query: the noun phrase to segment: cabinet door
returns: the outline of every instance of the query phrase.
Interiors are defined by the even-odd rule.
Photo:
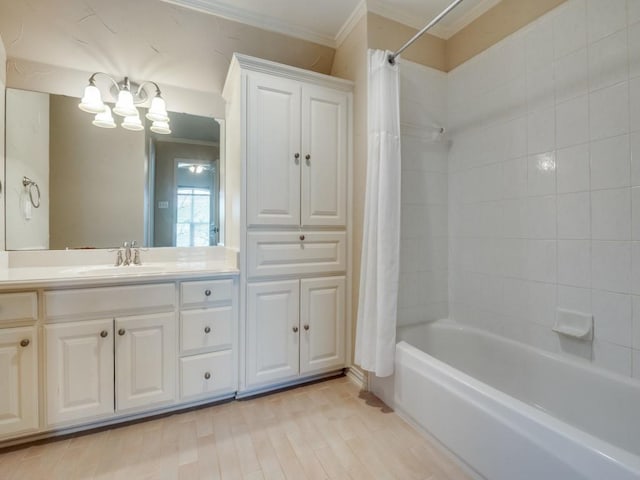
[[[301,223],[305,225],[320,226],[346,226],[347,169],[348,149],[348,97],[346,93],[315,86],[304,86],[302,102],[302,171]]]
[[[162,402],[169,402],[175,399],[176,393],[176,322],[175,312],[168,313],[116,318],[115,322],[116,340],[115,348],[116,356],[116,410],[122,410],[144,406]]]
[[[25,327],[23,328],[13,328],[0,330],[0,376],[2,387],[0,387],[0,437],[38,429],[38,406],[37,357],[36,331],[34,327]]]
[[[114,376],[113,357],[113,319],[102,320],[72,322],[45,326],[46,348],[47,421],[49,425],[81,419],[104,416],[114,412],[114,397],[113,380]]]
[[[247,130],[246,148],[247,164],[247,225],[300,225],[300,85],[296,82],[253,73],[248,79]]]
[[[246,350],[247,385],[253,385],[268,382],[297,375],[299,371],[299,280],[247,284],[247,342]]]
[[[301,302],[300,319],[301,331],[300,360],[300,371],[304,374],[316,371],[345,367],[345,277],[328,277],[315,279],[301,279]]]

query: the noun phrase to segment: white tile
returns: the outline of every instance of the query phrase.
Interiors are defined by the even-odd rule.
[[[555,154],[551,152],[530,156],[528,159],[528,175],[527,180],[529,196],[536,196],[549,195],[556,192],[556,165]]]
[[[557,248],[555,240],[527,240],[527,275],[530,280],[549,283],[556,282],[557,270]]]
[[[627,42],[627,34],[626,30],[622,30],[614,34],[604,38],[596,42],[589,46],[589,84],[590,90],[594,90],[613,85],[618,83],[627,79],[628,73]]]
[[[629,61],[629,77],[631,78],[640,76],[640,48],[637,46],[640,45],[640,22],[630,26],[628,30]]]
[[[589,240],[558,240],[558,283],[562,285],[588,288],[591,284],[591,255],[590,251],[591,243]]]
[[[526,325],[528,330],[527,335],[529,340],[528,343],[534,347],[551,352],[556,353],[560,353],[560,341],[557,333],[553,332],[549,327],[540,325],[529,321]]]
[[[594,337],[599,340],[624,346],[631,347],[632,329],[632,299],[631,295],[619,294],[596,290],[592,290],[592,305],[594,321]]]
[[[632,185],[636,186],[640,184],[640,132],[635,132],[630,135],[630,142],[631,164],[631,171]]]
[[[632,347],[635,349],[640,349],[640,296],[634,295],[632,298]],[[637,373],[640,374],[640,372]]]
[[[545,108],[547,109],[536,110],[528,115],[527,124],[528,146],[528,152],[531,154],[540,153],[554,150],[555,146],[555,112],[554,108]]]
[[[586,46],[587,36],[586,0],[569,0],[553,19],[553,27],[554,49],[555,59]]]
[[[640,131],[640,76],[631,80],[629,85],[630,99],[630,131]]]
[[[550,65],[527,73],[526,85],[527,95],[527,104],[529,111],[532,111],[548,107],[553,106],[554,102],[554,90],[555,86],[554,77],[554,67]]]
[[[640,187],[633,187],[632,190],[632,240],[640,240]]]
[[[556,110],[556,144],[557,148],[563,148],[587,142],[589,138],[588,107],[588,99],[587,95],[583,95],[564,102],[557,105]]]
[[[630,188],[621,188],[617,189],[591,191],[592,230],[592,238],[596,240],[631,240],[631,193]]]
[[[574,192],[589,190],[590,186],[589,146],[585,144],[569,148],[563,149],[557,151],[557,189],[558,193]],[[640,178],[640,166],[639,168],[639,180]]]
[[[590,135],[591,141],[623,134],[629,132],[629,85],[625,82],[590,93],[590,108],[589,112],[590,118]]]
[[[554,64],[554,72],[555,92],[556,102],[561,102],[568,99],[584,94],[588,92],[588,68],[587,49],[583,48],[579,50],[556,60]]]
[[[625,376],[631,376],[631,360],[632,350],[629,348],[602,341],[594,340],[593,347],[593,363],[600,367]]]
[[[529,28],[524,37],[526,66],[528,71],[533,71],[546,66],[550,65],[553,60],[553,25],[551,19],[543,17]]]
[[[525,199],[507,199],[502,202],[502,229],[501,233],[504,238],[526,238],[527,232],[527,210],[528,199],[524,198]]]
[[[588,0],[587,8],[588,30],[588,41],[593,42],[619,30],[626,26],[626,6],[625,2],[618,0]]]
[[[563,239],[591,239],[591,233],[590,198],[590,192],[580,192],[578,193],[563,194],[558,195],[557,204],[557,210],[558,238]]]
[[[593,142],[590,147],[591,153],[591,189],[596,189],[613,188],[629,186],[631,180],[630,175],[631,169],[629,139],[628,135],[624,135]]]
[[[592,288],[621,293],[630,293],[631,289],[631,242],[592,241],[592,266],[591,270],[592,278]]]
[[[528,225],[527,232],[528,238],[535,239],[556,239],[556,196],[554,195],[540,197],[532,197],[528,198],[527,216],[526,215]]]
[[[554,324],[557,299],[556,284],[536,282],[528,282],[528,307],[527,305],[528,320],[542,325],[546,325],[550,327]]]
[[[628,16],[627,20],[629,25],[634,24],[637,22],[640,22],[640,0],[627,0],[627,10]]]
[[[632,350],[632,374],[633,378],[640,379],[640,351],[638,350]]]
[[[500,258],[502,275],[509,278],[526,278],[527,262],[527,239],[500,239],[501,253],[502,251]]]
[[[591,313],[591,290],[589,289],[573,287],[558,285],[558,308],[570,310],[586,314]]]
[[[527,157],[505,161],[502,166],[503,178],[502,192],[503,198],[519,198],[527,196]]]
[[[520,116],[522,117],[512,119],[506,123],[505,128],[506,156],[507,159],[513,159],[526,156],[527,152],[527,120],[526,116]]]
[[[632,285],[631,292],[637,295],[640,295],[640,242],[634,241],[632,244]]]

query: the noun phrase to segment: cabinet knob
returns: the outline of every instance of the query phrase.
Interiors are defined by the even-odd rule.
[[[211,376],[210,372],[205,372],[204,377],[207,381],[208,380],[212,377]]]
[[[297,160],[300,158],[300,153],[295,153],[294,155],[294,159]]]
[[[121,336],[123,336],[125,333],[125,329],[122,329],[122,328],[118,330],[118,334]]]
[[[24,339],[20,341],[20,346],[22,347],[26,347],[30,344],[30,340],[28,339]]]
[[[297,326],[294,326],[292,329],[294,333],[297,333],[299,329]]]
[[[209,334],[211,332],[211,328],[208,326],[207,325],[204,329],[205,334]]]
[[[309,155],[308,153],[305,157],[306,160],[309,161],[311,157],[310,153]]]
[[[299,237],[300,240],[303,241],[305,240],[305,235],[303,234],[302,233]]]
[[[104,330],[100,332],[100,336],[103,338],[106,338],[108,335],[108,331]]]
[[[209,297],[211,294],[212,293],[210,289],[208,289],[204,291],[205,295],[205,296]]]
[[[307,325],[303,325],[305,326],[303,327],[305,331],[307,331],[311,328],[310,327],[307,323]]]

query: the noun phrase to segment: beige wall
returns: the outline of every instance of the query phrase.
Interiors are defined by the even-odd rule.
[[[417,32],[418,30],[370,12],[367,16],[367,30],[368,48],[395,51],[399,48]],[[420,64],[444,71],[446,67],[445,46],[447,41],[426,33],[402,54],[403,58]]]
[[[363,16],[336,51],[335,58],[331,74],[354,81],[353,97],[354,101],[353,124],[353,186],[352,209],[352,252],[353,279],[352,302],[352,316],[353,338],[355,338],[356,315],[358,303],[363,218],[364,214],[364,199],[367,156],[367,54],[367,16]]]
[[[502,0],[502,1],[461,30],[446,41],[446,60],[445,71],[449,71],[490,47],[499,41],[561,4],[567,0]]]
[[[5,183],[5,124],[5,97],[6,75],[6,53],[2,37],[0,35],[0,186],[2,191],[4,191]],[[5,216],[1,213],[5,211],[4,196],[0,191],[0,250],[5,250]]]
[[[110,129],[97,128],[91,124],[91,115],[78,115],[77,99],[59,96],[51,96],[50,184],[51,188],[50,233],[50,248],[55,249],[91,247],[106,248],[118,246],[125,240],[136,240],[141,243],[144,238],[144,187],[146,180],[145,173],[145,135],[120,128]]]

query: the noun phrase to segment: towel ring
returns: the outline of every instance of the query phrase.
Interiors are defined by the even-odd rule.
[[[29,197],[30,201],[34,208],[39,208],[40,204],[41,195],[38,184],[32,180],[25,176],[24,175],[22,183],[24,187],[28,189]],[[34,200],[34,187],[37,194],[37,199]]]

